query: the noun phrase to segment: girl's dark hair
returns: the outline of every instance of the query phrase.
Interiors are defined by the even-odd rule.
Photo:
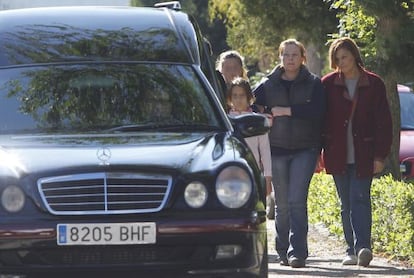
[[[331,69],[336,70],[337,70],[338,66],[336,62],[336,54],[339,49],[345,49],[351,52],[351,53],[354,57],[356,61],[357,66],[361,68],[365,66],[363,62],[357,45],[355,41],[352,39],[348,37],[343,37],[335,40],[334,40],[330,46],[329,51],[329,55],[330,65]]]
[[[231,93],[233,88],[237,86],[243,88],[246,94],[247,100],[250,105],[253,104],[254,100],[254,95],[253,95],[251,87],[248,80],[241,77],[235,77],[237,78],[233,79],[228,90],[228,102],[230,105],[231,101]]]

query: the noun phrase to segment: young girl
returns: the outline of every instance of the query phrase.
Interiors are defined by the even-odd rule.
[[[228,95],[228,101],[231,107],[228,115],[237,115],[249,113],[253,113],[251,106],[254,100],[253,94],[249,83],[247,80],[237,76],[230,84]],[[272,178],[271,155],[268,134],[264,134],[257,136],[249,137],[245,139],[255,158],[258,164],[262,170],[266,180],[267,197],[272,191],[272,183],[271,185]]]

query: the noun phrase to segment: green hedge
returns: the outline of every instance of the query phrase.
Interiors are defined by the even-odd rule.
[[[392,259],[403,261],[414,266],[414,183],[408,183],[393,180],[391,176],[385,176],[373,180],[371,191],[373,220],[372,233],[373,248],[374,253],[383,254]],[[340,218],[340,206],[332,176],[324,173],[319,173],[314,175],[310,186],[308,202],[309,220],[312,223],[323,223],[329,230],[333,234],[337,235],[343,240],[342,226]]]

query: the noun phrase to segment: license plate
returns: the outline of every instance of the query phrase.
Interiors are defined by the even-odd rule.
[[[156,243],[156,224],[152,222],[144,222],[140,223],[100,223],[86,224],[82,223],[72,224],[57,224],[57,245],[114,245],[137,244],[152,244]]]

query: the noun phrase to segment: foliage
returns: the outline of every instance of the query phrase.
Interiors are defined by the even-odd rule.
[[[337,235],[342,235],[342,226],[340,220],[340,203],[337,197],[336,189],[331,175],[327,175],[323,173],[318,173],[313,176],[309,190],[308,204],[309,218],[310,223],[324,223],[328,227],[330,232]]]
[[[245,8],[239,0],[231,1],[216,1],[214,0],[209,2],[209,8],[210,18],[218,18],[222,20],[226,26],[227,32],[227,37],[226,39],[231,48],[240,51],[244,56],[249,57],[254,57],[263,51],[263,45],[262,40],[260,40],[259,32],[256,30],[252,32],[251,26],[264,26],[264,24],[261,17],[252,15],[254,16],[249,17]],[[271,45],[271,41],[264,44]],[[247,60],[250,58],[247,58],[246,62],[251,63]]]
[[[248,64],[252,64],[260,60],[264,54],[276,54],[278,46],[282,40],[291,37],[295,37],[306,44],[311,43],[315,45],[318,52],[315,54],[320,55],[326,52],[325,42],[326,40],[326,34],[335,32],[338,22],[335,15],[335,10],[330,10],[328,4],[322,0],[317,1],[313,0],[268,1],[264,0],[253,1],[247,0],[213,0],[209,1],[210,18],[220,17],[226,25],[228,35],[227,40],[228,44],[234,49],[238,50],[245,56]],[[276,62],[277,54],[271,58]]]
[[[145,5],[141,2],[144,2],[140,0],[130,0],[130,6],[136,6],[134,7],[143,6]]]
[[[372,226],[372,234],[373,248],[375,253],[382,253],[392,258],[414,264],[414,183],[396,181],[389,175],[373,180],[371,191],[373,223]],[[310,186],[308,202],[309,220],[312,223],[322,223],[327,226],[330,232],[343,239],[343,234],[340,216],[340,206],[332,176],[324,173],[319,173],[314,175]]]
[[[378,252],[383,252],[390,255],[394,259],[414,261],[414,184],[410,184],[393,180],[391,176],[386,176],[379,179],[375,179],[372,186],[373,212],[373,237],[372,235],[374,249]]]
[[[360,49],[363,60],[367,68],[372,68],[371,64],[375,61],[376,51],[375,44],[374,46],[375,38],[376,22],[374,17],[364,14],[360,5],[354,1],[333,1],[331,8],[338,11],[337,15],[339,19],[338,32],[331,34],[331,40],[330,41],[339,37],[348,36],[356,40]]]
[[[349,36],[355,39],[358,43],[365,59],[368,68],[370,68],[381,75],[386,75],[390,70],[398,72],[398,78],[399,82],[403,82],[412,81],[414,70],[410,65],[414,62],[414,1],[396,0],[397,1],[381,0],[326,0],[331,3],[331,8],[337,10],[340,21],[338,28],[338,32],[335,36]]]

